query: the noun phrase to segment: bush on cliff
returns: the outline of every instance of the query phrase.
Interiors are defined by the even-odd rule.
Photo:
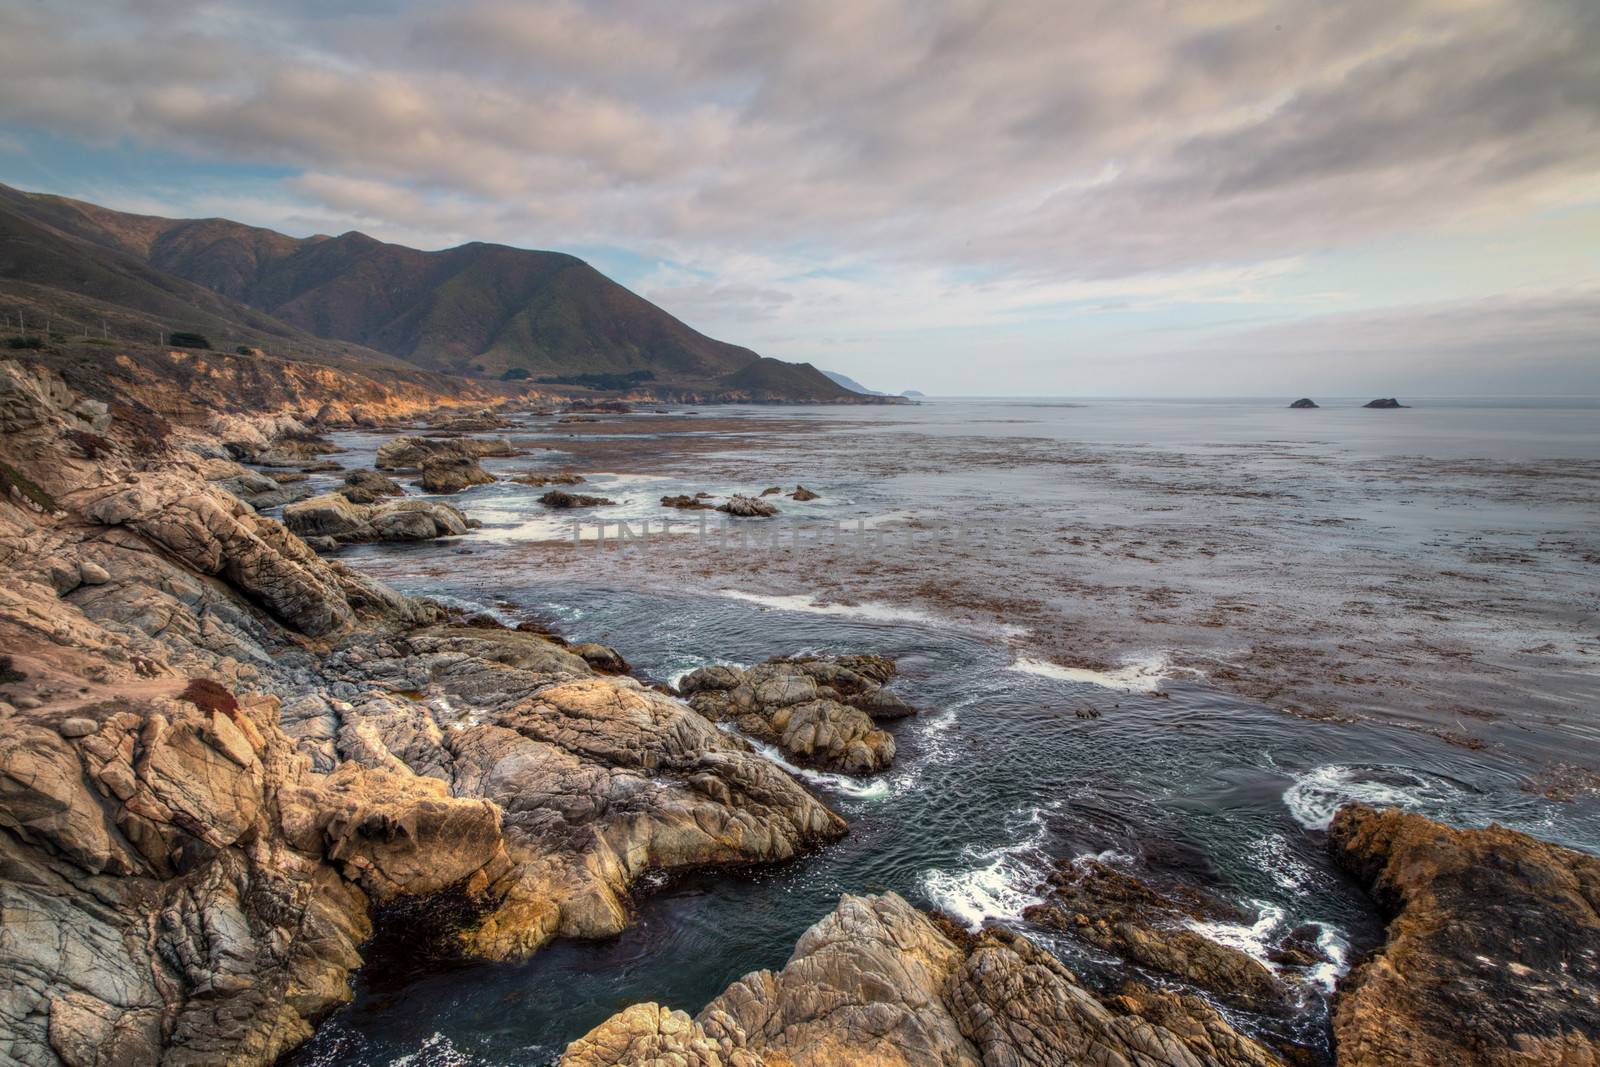
[[[190,332],[173,332],[169,337],[169,343],[175,347],[195,349],[204,349],[208,350],[212,348],[211,342],[203,335]]]

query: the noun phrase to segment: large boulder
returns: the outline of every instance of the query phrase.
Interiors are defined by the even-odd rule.
[[[774,517],[779,513],[777,507],[769,501],[758,498],[741,495],[735,495],[721,505],[717,506],[716,510],[737,517]]]
[[[302,537],[328,537],[340,543],[356,543],[376,541],[416,541],[465,534],[471,525],[460,511],[443,502],[417,499],[382,499],[371,505],[355,504],[345,494],[333,492],[289,505],[283,510],[283,521],[290,531]]]
[[[342,484],[336,491],[355,504],[372,504],[385,497],[399,497],[405,495],[405,490],[399,483],[375,470],[360,469],[347,473]]]
[[[754,971],[733,984],[693,1019],[656,1004],[635,1005],[611,1017],[568,1047],[560,1067],[652,1067],[667,1063],[697,1067],[1061,1067],[1076,1064],[1141,1067],[1281,1067],[1281,1059],[1235,1029],[1203,999],[1129,985],[1118,995],[1100,999],[1054,958],[1025,939],[1001,929],[974,938],[956,937],[893,893],[871,897],[843,896],[837,908],[803,935],[782,971]]]
[[[350,998],[349,975],[361,962],[356,948],[370,935],[365,889],[385,899],[465,882],[485,885],[504,859],[496,808],[481,801],[451,799],[433,782],[351,766],[332,779],[313,775],[278,728],[276,699],[237,700],[220,686],[191,684],[179,698],[160,696],[41,708],[10,719],[0,745],[0,916],[0,966],[8,977],[0,996],[0,1026],[9,1056],[22,1063],[268,1064],[310,1033],[311,1022]]]
[[[730,720],[749,736],[779,747],[798,762],[852,774],[868,774],[887,769],[896,753],[893,738],[875,725],[875,718],[896,718],[915,713],[911,707],[883,686],[895,672],[892,662],[880,657],[777,658],[747,670],[721,666],[701,668],[680,681],[680,690],[696,710],[714,721]]]
[[[279,619],[304,633],[318,635],[348,625],[354,617],[337,577],[302,540],[277,522],[259,517],[243,502],[177,471],[164,471],[132,476],[120,487],[88,497],[82,505],[86,517],[105,526],[127,526],[165,549],[184,564],[203,574],[220,576]]]
[[[380,447],[376,455],[375,466],[380,470],[420,469],[427,461],[448,458],[475,460],[487,456],[512,456],[518,453],[506,439],[444,438],[433,438],[417,436],[402,436],[390,440]]]
[[[449,456],[429,459],[422,464],[420,484],[424,491],[432,493],[455,493],[473,486],[493,483],[496,478],[484,471],[475,458]]]
[[[552,490],[539,497],[539,502],[545,506],[557,509],[568,509],[615,505],[615,500],[592,495],[572,493],[561,490]]]
[[[1335,861],[1368,889],[1388,922],[1386,941],[1377,954],[1345,979],[1332,1020],[1339,1064],[1365,1067],[1400,1063],[1502,1066],[1600,1064],[1600,860],[1502,827],[1458,831],[1414,814],[1350,804],[1339,811],[1329,828],[1329,846]]]

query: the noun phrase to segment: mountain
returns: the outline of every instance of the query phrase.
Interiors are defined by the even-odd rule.
[[[0,187],[0,215],[14,228],[30,227],[71,243],[73,268],[44,272],[42,284],[69,291],[94,272],[84,249],[93,246],[120,274],[140,273],[141,285],[92,284],[88,296],[158,318],[233,337],[248,328],[258,333],[311,336],[360,346],[432,371],[494,379],[516,369],[532,379],[576,374],[650,372],[652,388],[703,390],[748,388],[772,398],[851,400],[854,394],[805,364],[780,364],[745,348],[707,337],[571,255],[476,242],[438,251],[421,251],[356,233],[299,238],[222,219],[182,220],[129,214],[70,199]],[[204,312],[180,318],[174,300]],[[37,273],[30,262],[20,274]]]
[[[855,393],[870,396],[882,396],[889,395],[869,389],[842,373],[824,370],[821,373],[836,384]]]

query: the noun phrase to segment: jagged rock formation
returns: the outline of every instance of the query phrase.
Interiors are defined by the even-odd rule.
[[[994,929],[970,939],[952,937],[894,893],[873,897],[844,896],[836,910],[805,933],[782,972],[756,971],[733,984],[694,1018],[653,1004],[633,1005],[569,1046],[560,1067],[638,1067],[666,1063],[711,1067],[1055,1067],[1077,1063],[1149,1067],[1267,1067],[1282,1063],[1272,1052],[1235,1030],[1205,1000],[1135,987],[1101,1001],[1056,959],[1014,933]]]
[[[356,470],[347,474],[342,485],[336,491],[355,504],[372,504],[385,497],[399,497],[405,495],[405,490],[398,482],[374,470]]]
[[[1294,1003],[1291,993],[1268,967],[1243,951],[1221,943],[1191,928],[1189,922],[1220,918],[1236,921],[1243,918],[1210,897],[1187,887],[1173,887],[1170,895],[1139,879],[1097,861],[1064,862],[1051,877],[1048,902],[1029,908],[1025,917],[1039,925],[1069,933],[1147,969],[1176,977],[1205,989],[1234,1006],[1261,1013],[1281,1011]]]
[[[476,902],[478,917],[455,939],[461,951],[505,958],[529,953],[553,937],[615,934],[628,920],[628,886],[649,869],[781,859],[843,833],[844,823],[782,770],[681,703],[620,676],[599,677],[590,659],[614,669],[621,658],[599,647],[571,651],[538,634],[445,625],[443,612],[320,558],[286,527],[260,515],[217,483],[238,473],[215,465],[228,439],[259,448],[298,419],[227,420],[220,435],[192,425],[149,436],[152,423],[84,398],[43,367],[0,360],[0,646],[0,972],[0,1048],[21,1064],[268,1063],[308,1035],[312,1021],[348,998],[371,903],[450,890]],[[90,451],[71,444],[88,433],[97,439]]]
[[[496,479],[481,468],[476,459],[452,456],[428,459],[421,467],[420,487],[425,491],[432,493],[456,493],[472,486],[493,483]]]
[[[915,713],[907,703],[884,687],[894,674],[894,663],[880,656],[856,656],[833,659],[775,659],[745,671],[723,665],[696,670],[680,681],[680,689],[697,711],[714,721],[730,720],[749,736],[777,746],[799,762],[855,774],[869,774],[888,768],[896,752],[893,737],[875,725],[874,720],[899,718]]]
[[[1329,829],[1329,845],[1335,860],[1368,888],[1389,922],[1385,946],[1346,979],[1333,1017],[1338,1063],[1366,1067],[1399,1063],[1468,1065],[1578,1065],[1600,1063],[1600,860],[1498,826],[1458,831],[1413,814],[1352,804],[1340,810]]]
[[[1396,398],[1378,398],[1368,402],[1362,407],[1376,409],[1398,409],[1406,406],[1399,403]]]
[[[400,436],[384,443],[377,452],[375,464],[378,470],[401,470],[422,469],[426,463],[447,459],[465,460],[475,462],[484,456],[507,457],[519,454],[509,441],[503,438],[486,439],[453,437],[440,438],[413,436]]]
[[[381,499],[370,505],[354,503],[348,493],[332,492],[288,505],[283,510],[283,521],[290,531],[304,538],[328,538],[341,544],[380,541],[417,541],[464,534],[471,528],[466,516],[454,507],[439,501],[411,499]]]
[[[561,490],[552,490],[539,497],[539,503],[555,509],[568,509],[615,505],[615,500],[593,495],[572,493]]]
[[[780,512],[774,504],[761,499],[740,495],[735,495],[715,509],[736,517],[774,517]]]

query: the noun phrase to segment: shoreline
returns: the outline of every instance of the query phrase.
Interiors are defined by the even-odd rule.
[[[819,869],[818,859],[858,848],[836,806],[880,834],[900,832],[859,814],[879,786],[924,773],[919,762],[874,778],[820,762],[822,726],[843,732],[839,750],[882,773],[895,753],[893,738],[864,721],[863,707],[902,715],[835,659],[764,662],[797,697],[731,679],[727,705],[662,693],[616,670],[617,650],[539,631],[479,625],[385,586],[373,576],[416,559],[379,549],[322,555],[225,488],[253,473],[226,456],[261,459],[265,472],[308,466],[332,449],[286,413],[150,435],[153,423],[114,414],[10,360],[0,364],[7,428],[4,471],[19,490],[0,503],[0,524],[18,580],[3,593],[5,774],[6,907],[47,933],[4,947],[29,1011],[3,1020],[26,1047],[74,1064],[99,1047],[166,1062],[271,1062],[312,1036],[312,1026],[349,999],[376,909],[411,904],[462,957],[509,961],[626,931],[662,872],[721,885],[726,871],[762,869],[752,887]],[[1088,942],[1138,967],[1262,1010],[1297,987],[1283,974],[1325,975],[1342,957],[1284,928],[1268,947],[1227,943],[1268,933],[1225,898],[1219,872],[1183,862],[1082,876],[1075,850],[1057,841],[1043,853],[1064,866],[1030,906],[1119,910],[1110,894],[1143,893],[1142,934]],[[1317,1009],[1241,1031],[1201,1002],[1079,983],[1022,935],[989,927],[977,935],[889,896],[874,897],[872,920],[846,895],[831,923],[888,923],[942,958],[938,989],[980,958],[1033,976],[1111,1033],[1138,1026],[1191,1045],[1197,1026],[1217,1064],[1276,1064],[1279,1040],[1317,1056],[1326,1043]],[[733,589],[724,625],[748,630],[738,612],[797,612],[825,630],[787,629],[780,655],[813,651],[803,633],[865,636],[904,628],[914,659],[944,615],[896,605],[860,612],[875,584],[839,557],[751,559],[735,570],[685,558],[641,581],[638,566],[596,554],[616,586]],[[1033,684],[1095,682],[1079,669],[1024,659],[994,602],[944,591],[986,630],[940,637],[952,649],[988,648],[988,685],[1034,717],[988,719],[936,708],[927,728],[899,731],[913,757],[950,723],[993,732],[960,738],[986,759],[1029,757],[1060,709],[1038,708]],[[1148,685],[1150,669],[1100,677],[1154,721],[1052,733],[1063,752],[1131,730],[1186,729],[1210,698],[1205,687]],[[639,1039],[749,1051],[806,1039],[763,1028],[629,1008],[619,1026]],[[468,547],[474,582],[504,584],[511,569],[551,546],[492,551],[466,540],[429,548],[430,568],[459,574],[455,548]],[[967,998],[991,995],[972,972],[927,1020],[958,1061],[979,1038]],[[751,485],[763,481],[725,455],[726,436],[688,448],[698,476]],[[743,579],[775,562],[782,578],[820,564],[836,571],[803,593],[753,594]],[[792,1018],[810,987],[777,973],[772,1009]],[[47,963],[63,937],[103,946],[64,971]],[[867,1047],[854,1027],[826,1024],[820,1034],[845,1056]],[[889,957],[827,956],[845,975],[899,963]],[[434,907],[462,893],[478,911],[459,929]],[[796,739],[789,708],[810,709],[818,730]],[[1016,1001],[1000,997],[991,1010],[1036,1028]],[[1013,800],[997,794],[982,816],[1006,824]],[[1143,865],[1180,841],[1140,839]],[[597,1046],[581,1042],[566,1054],[571,1064],[633,1062],[584,1059]],[[549,568],[545,580],[586,581],[583,567]],[[949,671],[924,661],[912,673],[924,687]],[[1259,707],[1243,713],[1258,730],[1281,731]],[[608,438],[586,425],[583,449],[596,456]],[[616,451],[660,452],[659,444],[624,439]],[[1058,1017],[1039,1040],[1070,1040]]]

